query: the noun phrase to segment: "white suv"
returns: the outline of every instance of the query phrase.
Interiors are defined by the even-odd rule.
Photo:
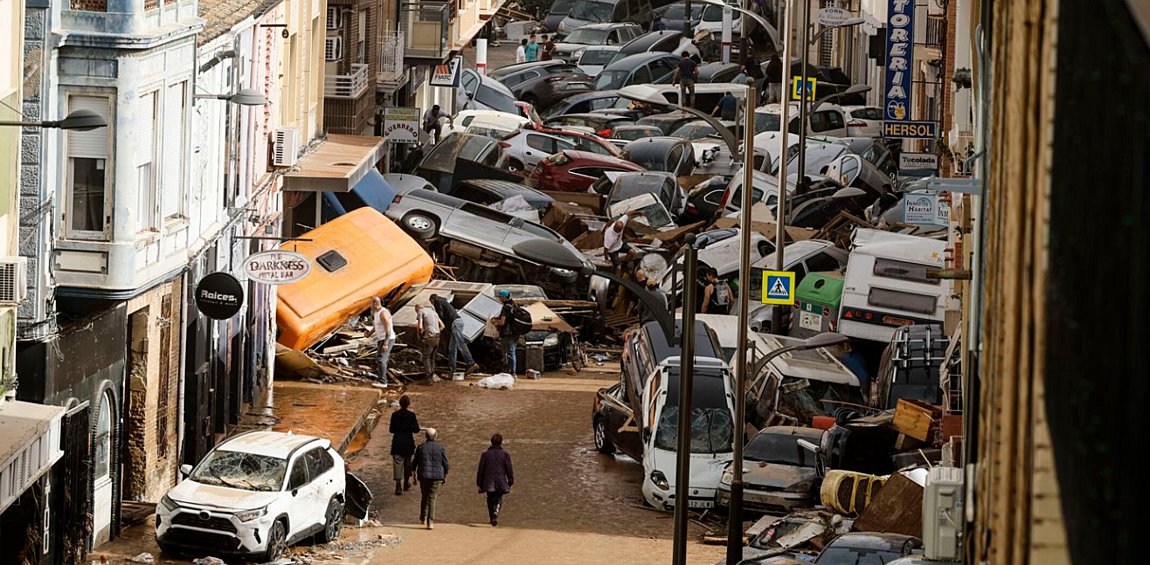
[[[156,538],[161,550],[168,553],[183,550],[216,552],[257,556],[266,561],[278,560],[288,545],[316,534],[323,542],[332,541],[339,536],[345,505],[345,462],[326,439],[269,431],[253,431],[230,438],[211,451],[193,470],[190,465],[181,466],[181,473],[187,477],[161,499],[156,516]]]

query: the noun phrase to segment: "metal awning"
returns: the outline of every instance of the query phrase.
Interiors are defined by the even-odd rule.
[[[300,158],[293,171],[284,175],[284,190],[314,192],[350,192],[360,181],[383,158],[385,142],[381,137],[331,134],[313,151]]]
[[[37,404],[28,402],[0,400],[0,453],[0,513],[17,500],[23,492],[51,468],[54,463],[62,457],[63,453],[60,447],[60,424],[65,411],[62,407]]]

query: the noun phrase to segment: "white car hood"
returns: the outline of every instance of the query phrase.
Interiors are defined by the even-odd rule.
[[[727,464],[733,460],[733,453],[722,453],[718,454],[691,454],[690,481],[689,487],[693,490],[698,489],[717,489]],[[661,471],[667,479],[668,483],[673,491],[676,485],[676,461],[677,457],[675,452],[659,449],[651,449],[644,456],[651,459],[652,469]]]
[[[202,484],[189,479],[183,481],[168,493],[169,497],[178,504],[200,507],[210,507],[233,511],[254,509],[263,507],[273,502],[284,493],[277,491],[254,491]]]

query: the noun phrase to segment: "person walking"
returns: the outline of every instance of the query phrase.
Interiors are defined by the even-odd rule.
[[[454,127],[453,117],[451,114],[441,111],[440,106],[436,104],[424,114],[422,124],[424,131],[430,135],[434,144],[438,144],[441,138],[442,125],[440,119],[447,118]]]
[[[767,84],[767,103],[777,103],[781,101],[781,91],[783,79],[783,63],[776,53],[768,61],[765,71],[765,80]]]
[[[712,112],[712,116],[718,115],[724,120],[735,120],[738,104],[738,99],[730,92],[725,92],[723,96],[720,98]]]
[[[724,315],[729,314],[732,303],[732,292],[727,282],[718,277],[717,270],[713,268],[708,268],[705,273],[706,285],[704,288],[701,313],[722,314]]]
[[[539,60],[539,53],[540,47],[534,34],[529,35],[529,40],[525,48],[525,54],[526,62],[534,62]]]
[[[515,303],[508,290],[504,289],[498,293],[502,306],[500,314],[492,320],[493,325],[499,330],[500,346],[504,363],[503,370],[513,376],[516,372],[516,347],[519,337],[513,332],[512,320]]]
[[[437,377],[435,371],[435,357],[440,341],[440,336],[444,326],[434,308],[416,304],[416,328],[423,346],[423,359],[425,371],[434,381]]]
[[[406,394],[399,398],[399,409],[392,413],[389,426],[389,431],[393,436],[390,454],[393,462],[393,478],[396,484],[395,495],[400,496],[404,491],[409,490],[414,471],[414,454],[416,450],[414,435],[421,430],[415,413],[409,410],[411,400]]]
[[[497,526],[503,496],[509,492],[514,483],[514,477],[511,456],[502,448],[503,436],[496,432],[490,439],[491,446],[481,454],[477,472],[476,484],[480,494],[486,494],[488,512],[491,526]]]
[[[426,440],[416,448],[414,459],[415,471],[418,478],[421,492],[420,515],[420,523],[425,524],[428,530],[433,529],[433,522],[435,518],[435,505],[438,492],[441,486],[445,484],[449,469],[448,457],[445,450],[437,439],[437,429],[428,427],[425,431]]]
[[[394,330],[391,313],[382,303],[378,297],[372,297],[371,307],[373,324],[370,335],[377,345],[379,373],[377,379],[386,387],[388,383],[388,364],[390,353],[394,347],[397,335]]]
[[[458,354],[461,353],[466,367],[465,372],[470,373],[479,368],[469,350],[467,341],[463,334],[463,320],[447,299],[432,293],[430,300],[437,314],[446,328],[450,328],[447,345],[450,373],[453,376],[457,367]]]
[[[546,61],[552,60],[556,49],[556,45],[553,40],[546,35],[542,35],[541,60]]]
[[[694,106],[695,96],[695,84],[697,80],[698,72],[698,64],[688,51],[681,52],[681,58],[673,74],[673,83],[680,85],[680,102],[687,101],[686,106]]]

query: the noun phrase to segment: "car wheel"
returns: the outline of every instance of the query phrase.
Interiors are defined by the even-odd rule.
[[[422,213],[410,213],[403,217],[402,223],[405,228],[420,238],[426,240],[435,237],[438,227],[434,219],[427,215]]]
[[[520,161],[516,159],[510,159],[507,164],[508,170],[512,172],[523,172],[526,168],[524,164]]]
[[[609,455],[615,453],[615,446],[607,439],[604,422],[602,417],[596,417],[593,423],[595,447],[599,453]]]
[[[264,562],[276,561],[286,550],[286,530],[283,520],[278,520],[271,525],[268,535],[267,547],[264,556]]]
[[[159,542],[157,539],[157,545],[159,548],[161,554],[169,556],[178,557],[179,553],[175,551],[173,547],[163,542]]]
[[[325,514],[326,520],[324,529],[321,535],[322,542],[326,543],[334,541],[339,537],[344,514],[344,504],[337,498],[332,496]]]

